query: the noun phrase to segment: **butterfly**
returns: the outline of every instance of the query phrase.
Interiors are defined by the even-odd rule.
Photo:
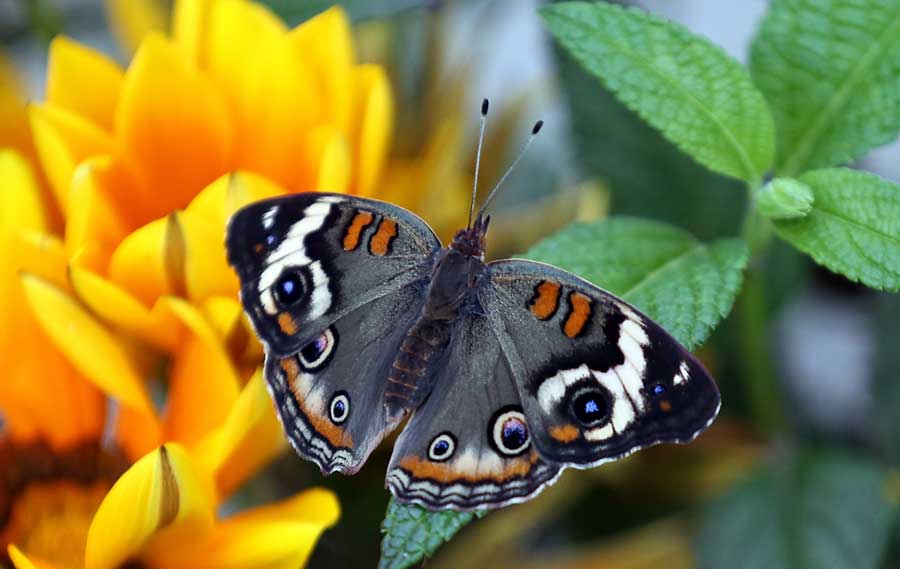
[[[299,455],[315,463],[325,473],[355,474],[384,437],[407,420],[394,446],[385,484],[398,501],[436,509],[468,510],[498,507],[529,500],[555,481],[566,467],[591,468],[661,442],[689,443],[713,422],[721,404],[717,385],[698,360],[657,324],[620,298],[564,270],[534,261],[514,259],[483,261],[490,218],[483,213],[506,174],[473,218],[475,190],[469,224],[445,247],[424,220],[396,205],[355,196],[314,192],[289,195],[251,204],[231,217],[226,237],[229,262],[240,276],[242,305],[266,350],[264,376],[287,436]],[[486,99],[482,107],[479,159],[487,108]]]

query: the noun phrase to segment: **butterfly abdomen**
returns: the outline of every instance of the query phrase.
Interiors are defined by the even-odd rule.
[[[449,322],[420,318],[407,334],[389,372],[384,402],[390,417],[400,417],[408,411],[417,407],[431,391],[434,365],[443,353],[449,343],[451,326]]]

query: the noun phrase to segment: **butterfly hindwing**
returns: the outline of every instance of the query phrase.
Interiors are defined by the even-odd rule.
[[[271,354],[267,356],[265,375],[281,420],[290,441],[300,455],[317,464],[323,472],[355,473],[382,439],[396,425],[387,416],[383,403],[387,383],[385,379],[407,330],[414,320],[422,301],[421,287],[412,284],[395,293],[375,300],[342,317],[323,331],[321,335],[294,355],[282,357]]]
[[[397,499],[433,508],[451,508],[461,510],[500,506],[526,500],[557,479],[560,468],[541,457],[530,440],[518,390],[501,353],[501,348],[486,318],[472,315],[460,321],[454,331],[452,344],[440,363],[431,395],[415,412],[396,442],[387,475],[387,485]]]
[[[717,386],[700,363],[664,330],[636,309],[617,297],[565,271],[547,265],[523,260],[507,260],[490,263],[491,284],[481,293],[483,306],[497,333],[511,371],[519,386],[522,402],[536,448],[544,459],[567,466],[587,467],[620,458],[642,448],[664,442],[684,443],[694,439],[717,416],[720,400]]]
[[[396,206],[349,196],[312,193],[294,195],[253,204],[236,213],[229,225],[227,240],[228,256],[241,281],[241,297],[244,308],[266,348],[265,375],[285,431],[300,455],[316,463],[325,472],[355,473],[385,434],[396,425],[386,417],[383,402],[388,372],[406,332],[420,312],[432,259],[441,244],[423,220]]]
[[[429,273],[432,255],[440,248],[440,242],[424,221],[402,208],[374,200],[334,194],[306,193],[268,200],[247,206],[233,216],[228,228],[227,241],[228,256],[240,279],[242,302],[258,334],[270,351],[283,355],[293,354],[338,318],[374,299],[398,290],[406,284]]]

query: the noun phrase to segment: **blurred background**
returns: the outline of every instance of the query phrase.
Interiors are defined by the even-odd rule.
[[[797,567],[900,567],[900,534],[892,522],[900,491],[900,303],[896,296],[875,292],[830,273],[778,242],[759,263],[761,279],[749,294],[763,294],[764,314],[742,312],[743,298],[698,353],[722,386],[723,409],[715,425],[690,446],[654,448],[591,471],[567,471],[558,483],[532,502],[493,513],[469,525],[425,564],[430,569],[457,567],[584,567],[623,568],[754,567],[754,547],[783,547],[791,559],[791,528],[846,514],[870,524],[866,538],[845,533],[840,521],[816,534],[826,553],[829,541],[847,539],[858,548],[860,565],[787,563]],[[482,170],[482,187],[492,184],[516,154],[535,120],[544,119],[545,128],[499,198],[490,254],[499,257],[517,253],[573,220],[623,214],[665,220],[704,240],[737,234],[746,201],[742,185],[703,169],[631,114],[555,45],[535,12],[541,3],[533,0],[354,0],[343,4],[352,18],[359,61],[382,63],[388,71],[397,107],[384,197],[420,212],[446,238],[464,218],[473,169],[480,101],[491,99]],[[48,39],[61,32],[126,64],[142,32],[166,25],[171,4],[164,1],[135,3],[93,0],[0,0],[0,46],[27,99],[43,97]],[[222,507],[235,510],[319,484],[336,490],[344,512],[338,525],[322,535],[309,567],[371,566],[379,555],[380,527],[388,500],[383,484],[391,443],[383,444],[357,476],[322,478],[315,467],[286,452]],[[743,63],[767,1],[648,0],[635,3],[712,40]],[[896,142],[871,152],[855,165],[900,184],[900,145]],[[293,26],[330,5],[322,0],[267,0],[263,2]],[[877,491],[873,502],[853,495],[875,478]],[[762,338],[748,338],[747,329],[763,329]]]

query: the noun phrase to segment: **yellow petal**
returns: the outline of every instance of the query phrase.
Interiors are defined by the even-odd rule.
[[[187,297],[196,303],[218,294],[236,296],[239,289],[239,282],[235,273],[228,264],[225,250],[222,244],[226,225],[208,221],[197,215],[193,215],[189,212],[184,212],[178,216],[184,240],[184,281]]]
[[[240,171],[223,176],[208,186],[195,197],[184,211],[198,216],[212,223],[224,227],[231,215],[239,209],[250,203],[285,194],[285,189],[267,178],[250,172]]]
[[[104,321],[157,347],[162,350],[172,352],[178,346],[181,323],[169,309],[166,303],[156,302],[151,310],[130,293],[113,282],[91,271],[72,266],[69,276],[74,293],[91,311]]]
[[[193,334],[184,340],[181,348],[174,357],[173,365],[169,380],[169,396],[164,425],[164,434],[167,440],[175,440],[191,446],[219,426],[224,421],[238,397],[240,380],[226,350],[221,337],[200,312],[189,303],[174,298],[169,300],[173,312],[180,317]]]
[[[179,444],[167,444],[141,458],[116,482],[99,507],[89,529],[85,559],[86,569],[111,569],[138,555],[146,543],[164,531],[186,532],[190,529],[199,534],[212,523],[213,512],[211,500],[186,451]]]
[[[110,27],[120,46],[129,54],[136,50],[144,36],[153,31],[165,31],[168,21],[168,15],[165,3],[159,0],[106,0],[106,12]]]
[[[176,0],[173,7],[172,28],[172,36],[191,64],[197,67],[203,67],[205,63],[205,49],[209,15],[216,0]]]
[[[47,218],[40,187],[29,164],[21,154],[9,149],[0,149],[0,204],[0,232],[11,230],[21,230],[39,232],[47,231]]]
[[[115,120],[117,135],[143,170],[147,183],[145,195],[122,197],[120,199],[137,199],[143,206],[145,220],[158,218],[173,210],[184,207],[197,192],[230,169],[233,135],[231,120],[221,93],[206,76],[198,73],[184,60],[183,54],[162,36],[151,34],[145,39],[127,72]]]
[[[114,143],[110,135],[84,117],[59,106],[34,104],[29,107],[29,117],[37,152],[48,179],[60,206],[65,211],[69,202],[69,189],[74,170],[80,161],[90,156],[114,152]]]
[[[223,425],[204,439],[195,452],[198,464],[214,475],[220,499],[228,496],[259,469],[287,448],[283,430],[275,414],[272,402],[267,392],[261,370],[258,370],[243,389]]]
[[[7,547],[7,551],[10,559],[16,569],[39,569],[14,545],[10,543]]]
[[[124,239],[112,255],[109,265],[109,276],[112,281],[149,307],[153,305],[160,296],[170,294],[184,294],[183,265],[184,245],[180,225],[177,220],[177,214],[165,218],[156,220],[133,232]]]
[[[237,167],[259,173],[287,187],[292,187],[297,176],[296,157],[301,152],[305,133],[320,116],[320,92],[309,68],[296,53],[286,36],[286,29],[280,20],[261,5],[244,1],[226,0],[216,4],[211,16],[209,33],[208,66],[211,73],[226,95],[235,120],[235,153]]]
[[[46,98],[48,102],[82,116],[107,131],[112,131],[113,117],[122,87],[122,70],[117,64],[104,55],[62,36],[58,36],[51,42],[48,63]]]
[[[309,152],[309,158],[312,164],[308,167],[314,174],[312,185],[300,188],[301,191],[313,190],[343,193],[349,189],[352,165],[351,152],[344,134],[333,126],[323,126],[310,131],[308,144]]]
[[[335,6],[311,18],[290,32],[289,37],[297,56],[311,66],[317,84],[321,85],[323,106],[322,110],[324,123],[335,124],[342,132],[347,132],[350,124],[352,97],[351,67],[355,58],[350,26],[346,13],[340,6]]]
[[[353,118],[356,168],[354,183],[355,192],[361,195],[371,195],[388,152],[393,119],[393,104],[389,82],[382,67],[375,65],[361,65],[353,69],[352,79],[355,93]]]
[[[96,384],[99,388],[124,404],[151,413],[152,407],[140,376],[139,367],[119,340],[113,335],[70,296],[57,287],[36,276],[26,274],[21,277],[26,299],[38,322],[59,350],[66,355],[79,372]]]
[[[78,166],[73,174],[69,192],[69,198],[72,205],[67,212],[67,222],[65,228],[65,244],[67,253],[74,265],[99,271],[106,270],[113,251],[127,233],[126,221],[110,199],[103,181],[111,166],[109,157],[89,159]]]
[[[220,569],[295,569],[304,565],[322,532],[335,522],[339,515],[339,505],[333,494],[327,490],[313,489],[281,502],[243,513],[213,527],[204,538],[179,543],[179,556],[167,555],[165,551],[154,550],[150,557],[153,566],[168,569],[199,569],[209,567]]]

